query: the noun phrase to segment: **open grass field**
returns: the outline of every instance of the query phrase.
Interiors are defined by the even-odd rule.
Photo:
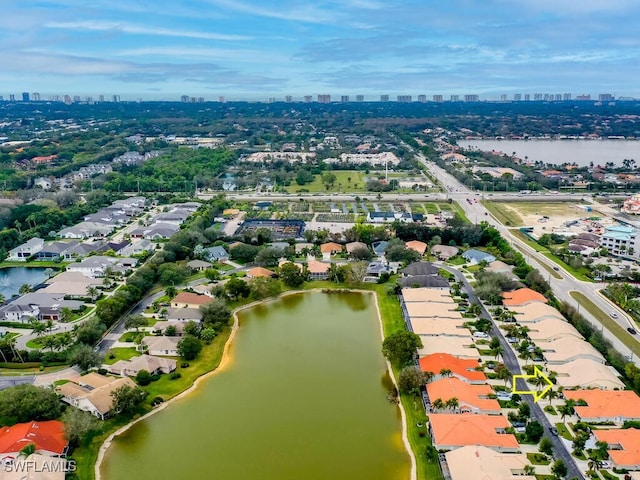
[[[315,175],[314,181],[308,184],[302,186],[298,185],[294,182],[289,186],[284,188],[289,192],[294,193],[302,189],[305,189],[312,193],[333,193],[340,192],[347,193],[351,192],[356,193],[362,193],[366,192],[364,179],[365,175],[364,171],[332,171],[337,177],[335,184],[329,191],[322,182],[321,175]]]
[[[512,226],[516,227],[524,225],[523,221],[517,211],[506,206],[506,204],[487,201],[482,201],[482,203],[497,220],[505,226]]]

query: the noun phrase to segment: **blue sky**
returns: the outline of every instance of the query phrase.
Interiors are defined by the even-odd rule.
[[[122,99],[177,99],[182,94],[214,100],[222,94],[229,99],[261,99],[329,93],[335,96],[362,94],[374,100],[381,94],[444,95],[473,93],[485,98],[496,98],[502,93],[610,93],[640,97],[640,35],[636,32],[640,16],[640,1],[634,0],[315,0],[193,0],[189,1],[143,0],[0,0],[0,96],[25,91],[64,95],[121,95]]]

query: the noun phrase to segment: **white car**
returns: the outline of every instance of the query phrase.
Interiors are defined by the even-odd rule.
[[[618,316],[616,312],[611,312],[610,315],[613,318],[618,318]]]

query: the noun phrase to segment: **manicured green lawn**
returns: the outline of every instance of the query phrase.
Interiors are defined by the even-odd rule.
[[[128,360],[136,356],[142,355],[134,348],[114,348],[109,350],[103,362],[104,364],[111,365],[115,363],[120,360]],[[115,358],[110,358],[112,354]]]
[[[539,453],[527,453],[526,455],[532,465],[546,465],[550,464],[550,460],[546,457],[546,455]]]
[[[556,427],[558,431],[559,436],[560,436],[566,439],[566,440],[573,441],[573,437],[572,435],[569,431],[567,427],[564,423],[561,422],[556,424]]]

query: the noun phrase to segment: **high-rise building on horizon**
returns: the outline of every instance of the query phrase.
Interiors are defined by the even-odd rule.
[[[426,95],[422,94],[417,96],[417,101],[421,103],[426,103],[427,99]]]
[[[479,96],[475,94],[468,94],[464,95],[464,101],[467,102],[478,102],[479,100]]]
[[[412,101],[412,96],[410,95],[398,95],[397,98],[397,102],[402,103],[411,103]]]
[[[113,95],[112,97],[112,101],[116,103],[119,103],[120,101],[120,95]]]
[[[25,102],[29,102],[30,100],[30,94],[27,92],[22,92],[22,101]]]
[[[528,93],[524,95],[524,101],[530,101],[531,99],[531,95]]]
[[[570,93],[564,93],[563,96],[563,100],[566,101],[570,101],[572,98],[572,94]]]
[[[591,100],[591,95],[589,94],[584,94],[580,95],[577,95],[576,98],[577,101],[587,101]]]
[[[450,97],[450,101],[453,102],[459,102],[460,100],[459,95],[451,95]]]
[[[348,103],[349,101],[349,96],[347,95],[342,95],[341,98],[341,103]]]
[[[534,96],[534,101],[542,101],[543,99],[543,94],[539,93],[535,93]]]
[[[317,102],[322,103],[330,103],[331,101],[331,95],[327,94],[318,94],[317,97]]]
[[[64,95],[63,100],[63,102],[67,105],[71,105],[72,101],[71,97],[68,95]]]
[[[312,98],[314,98],[310,95],[305,95],[304,98],[304,102],[307,103],[308,103],[312,102]]]
[[[380,101],[383,102],[388,102],[389,100],[389,95],[384,94],[380,96]]]
[[[356,95],[356,102],[364,102],[364,95]]]
[[[290,95],[286,95],[285,98],[285,102],[290,103],[293,101],[293,97]]]
[[[433,95],[432,98],[433,102],[443,102],[443,95],[437,94],[435,95]]]
[[[33,101],[40,101],[41,99],[40,93],[36,92],[33,92],[31,95],[32,102]]]
[[[99,95],[98,97],[98,101],[100,102],[104,102],[105,99],[104,95]]]
[[[10,94],[9,96],[9,100],[11,101],[15,101],[15,94]]]
[[[501,102],[505,102],[508,101],[508,95],[506,94],[501,94],[500,99]]]
[[[518,93],[517,93],[513,95],[513,100],[516,101],[521,101],[522,99],[522,94]]]
[[[187,103],[189,100],[189,96],[187,95],[182,95],[180,98],[181,102],[183,103]]]
[[[606,93],[608,94],[599,94],[598,99],[601,102],[609,102],[614,100],[614,95],[610,94]]]

